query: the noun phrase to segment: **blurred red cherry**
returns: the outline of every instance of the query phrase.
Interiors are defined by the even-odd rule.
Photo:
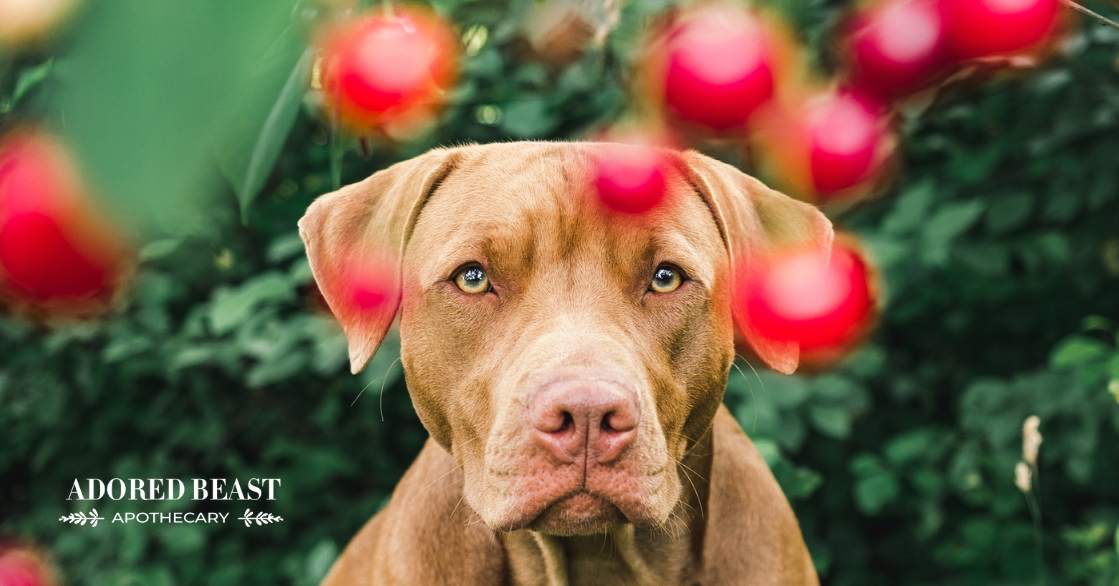
[[[653,146],[638,144],[614,144],[603,145],[595,155],[595,188],[598,196],[604,205],[615,211],[634,214],[647,212],[658,205],[664,198],[666,191],[666,170],[668,162],[661,150]]]
[[[831,194],[857,185],[873,173],[878,154],[885,139],[885,126],[876,104],[850,93],[839,93],[829,95],[809,105],[804,121],[810,147],[810,170],[814,188],[819,195]]]
[[[35,554],[19,549],[12,549],[0,554],[0,586],[49,586],[53,583],[49,571]]]
[[[795,193],[823,202],[843,199],[862,194],[876,182],[886,168],[894,146],[894,142],[883,107],[874,100],[851,92],[822,92],[789,103],[771,107],[760,118],[758,137],[762,147],[760,154],[772,163],[772,168],[783,185]]]
[[[337,313],[345,314],[349,312],[367,313],[382,311],[394,311],[399,297],[399,264],[392,255],[380,252],[372,253],[357,253],[349,255],[341,275],[341,295],[335,296],[346,306],[332,309]]]
[[[92,254],[86,254],[62,226],[58,219],[44,213],[26,212],[8,217],[0,231],[0,264],[11,284],[37,301],[66,297],[78,298],[94,294],[108,284],[113,267],[111,263]]]
[[[107,301],[118,286],[126,258],[118,236],[91,208],[85,199],[66,151],[43,134],[23,132],[8,137],[0,147],[0,290],[17,303],[45,309],[84,310]]]
[[[855,15],[851,22],[846,40],[847,57],[850,62],[852,81],[859,89],[885,99],[901,98],[929,86],[945,69],[943,50],[944,28],[936,0],[887,0]]]
[[[865,331],[873,316],[873,289],[870,272],[862,255],[851,245],[839,239],[829,255],[825,250],[807,250],[788,252],[771,259],[758,269],[747,273],[746,282],[739,287],[747,318],[759,334],[772,340],[798,342],[803,352],[840,347],[850,343]]]
[[[453,81],[457,39],[447,24],[433,15],[419,10],[396,7],[390,16],[379,11],[364,17],[338,25],[327,31],[320,43],[323,49],[321,79],[329,106],[336,109],[342,122],[359,130],[370,128],[394,117],[407,117],[418,111],[434,108]]]
[[[961,60],[1017,54],[1035,49],[1056,30],[1061,9],[1060,0],[941,0],[941,9],[945,25],[945,46],[951,56]]]
[[[758,19],[750,13],[727,6],[711,6],[684,17],[668,32],[663,45],[663,98],[666,108],[679,117],[712,130],[723,131],[743,126],[758,107],[772,98],[775,90],[775,49]]]

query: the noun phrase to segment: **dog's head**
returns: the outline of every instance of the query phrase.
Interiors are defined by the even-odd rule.
[[[706,432],[720,403],[734,355],[733,284],[745,265],[778,246],[831,246],[831,225],[816,209],[775,192],[732,167],[693,152],[665,152],[671,163],[665,200],[649,213],[630,216],[600,206],[593,189],[594,157],[605,145],[594,143],[509,143],[435,150],[318,199],[299,223],[314,275],[348,336],[352,371],[357,372],[371,359],[400,306],[401,351],[406,379],[416,410],[432,437],[455,458],[465,473],[465,499],[489,526],[503,531],[529,527],[555,534],[590,533],[626,521],[648,528],[664,524],[681,496],[680,463],[690,446]],[[393,297],[378,309],[364,310],[344,300],[345,255],[399,253],[400,260],[383,274]],[[738,319],[741,334],[756,355],[777,371],[793,372],[799,359],[796,343],[767,341]]]

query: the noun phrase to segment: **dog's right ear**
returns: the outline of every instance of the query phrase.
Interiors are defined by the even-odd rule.
[[[771,189],[758,180],[729,165],[693,151],[680,153],[686,178],[700,194],[711,209],[730,254],[732,282],[738,284],[752,268],[759,266],[776,252],[806,248],[830,251],[834,235],[831,223],[815,206],[799,201]],[[754,353],[775,371],[786,374],[794,372],[800,360],[800,347],[796,341],[768,339],[754,327],[743,305],[735,302],[733,310],[737,327]]]
[[[298,224],[314,277],[328,305],[341,324],[347,337],[351,372],[358,373],[372,358],[392,323],[400,304],[401,258],[419,212],[427,198],[454,167],[456,149],[438,149],[382,170],[362,181],[321,196],[312,203]],[[352,281],[365,261],[372,261],[377,270],[378,290],[385,297],[374,304],[355,302]]]

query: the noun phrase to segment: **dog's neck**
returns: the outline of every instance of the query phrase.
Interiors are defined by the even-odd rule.
[[[517,586],[584,586],[607,585],[657,586],[663,584],[678,584],[697,573],[701,558],[704,523],[703,510],[707,502],[711,457],[712,433],[710,429],[697,444],[691,447],[678,467],[684,489],[681,497],[668,521],[657,529],[639,529],[631,524],[620,525],[604,533],[585,536],[553,536],[529,530],[501,534],[513,584]]]

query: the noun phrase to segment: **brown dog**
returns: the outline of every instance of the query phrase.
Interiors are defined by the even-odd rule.
[[[737,268],[779,246],[831,246],[831,224],[814,208],[781,195],[734,168],[694,152],[665,152],[672,162],[665,201],[648,214],[624,215],[600,206],[591,187],[596,143],[509,143],[434,150],[314,201],[299,225],[315,277],[347,333],[353,372],[367,365],[394,318],[398,304],[367,312],[345,302],[346,255],[400,250],[402,261],[385,278],[399,281],[401,353],[406,380],[415,408],[432,437],[383,510],[356,535],[323,583],[329,585],[706,585],[806,585],[818,581],[793,513],[768,468],[721,401],[735,353],[731,290]],[[747,326],[741,332],[755,354],[777,371],[792,372],[798,363],[798,346],[765,340]]]

